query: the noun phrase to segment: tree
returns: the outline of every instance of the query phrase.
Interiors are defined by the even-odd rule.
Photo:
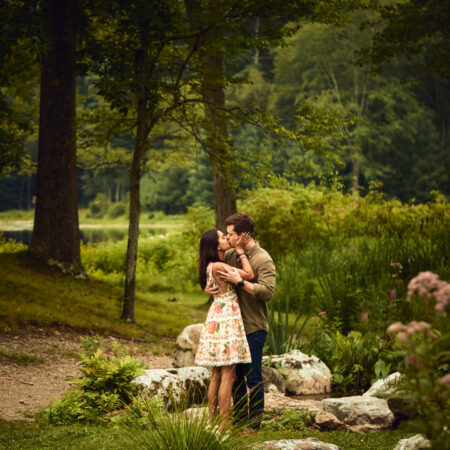
[[[78,12],[77,3],[73,0],[49,0],[42,3],[43,25],[47,33],[41,56],[40,113],[39,130],[37,186],[37,196],[34,226],[30,249],[30,253],[49,262],[53,261],[63,265],[70,273],[82,273],[78,219],[76,156],[76,124],[75,120],[76,100],[76,49],[77,35],[76,24]]]
[[[99,76],[98,89],[112,107],[123,113],[123,119],[135,125],[134,147],[130,172],[130,199],[126,273],[122,319],[131,322],[135,322],[134,311],[135,289],[140,207],[140,185],[141,173],[150,144],[150,138],[157,129],[156,125],[164,121],[173,110],[186,100],[183,95],[184,74],[188,61],[196,47],[188,51],[182,42],[184,23],[178,2],[169,0],[151,2],[139,0],[129,4],[118,1],[108,2],[104,5],[104,15],[99,20],[99,30],[90,49],[94,62],[94,72]]]

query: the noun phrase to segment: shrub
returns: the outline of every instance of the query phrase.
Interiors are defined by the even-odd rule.
[[[98,193],[95,198],[95,199],[88,203],[89,209],[88,217],[95,218],[103,218],[107,212],[109,207],[109,203],[105,195],[101,193]]]
[[[125,216],[127,212],[127,207],[125,204],[117,202],[112,204],[111,205],[108,210],[108,215],[111,219],[115,219],[121,216]]]
[[[394,371],[401,367],[401,358],[388,352],[392,346],[392,340],[382,338],[372,333],[362,334],[356,330],[345,336],[337,330],[338,326],[334,325],[324,324],[323,319],[312,318],[313,327],[307,337],[306,342],[300,346],[302,352],[315,354],[329,367],[332,374],[333,391],[338,394],[357,395],[367,390],[376,379],[385,377]]]
[[[15,253],[27,250],[28,247],[24,244],[22,242],[18,242],[13,239],[8,239],[8,241],[0,231],[0,253]]]
[[[76,423],[90,423],[107,419],[103,417],[110,412],[121,408],[132,401],[135,388],[130,382],[136,377],[143,373],[144,364],[128,355],[119,355],[120,347],[116,346],[113,350],[116,356],[107,356],[97,337],[86,339],[82,344],[85,350],[80,356],[82,377],[71,382],[80,388],[76,390],[67,392],[62,399],[54,400],[52,406],[44,411],[42,418],[46,422],[58,425]]]
[[[412,304],[412,309],[422,317],[420,321],[415,320],[406,325],[399,322],[392,324],[387,331],[396,335],[399,348],[395,354],[405,359],[404,382],[399,392],[407,397],[412,408],[418,412],[418,418],[407,425],[411,430],[425,434],[431,440],[433,449],[449,449],[450,433],[448,426],[450,419],[450,328],[447,316],[450,310],[450,283],[440,280],[438,276],[430,272],[422,272],[408,284],[408,299]]]

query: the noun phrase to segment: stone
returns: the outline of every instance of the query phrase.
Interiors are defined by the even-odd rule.
[[[203,328],[203,323],[198,323],[185,327],[181,333],[177,338],[175,348],[176,348],[174,356],[173,366],[177,368],[195,366],[195,356],[199,343],[201,332]]]
[[[269,392],[269,386],[274,385],[278,391],[284,394],[285,392],[285,382],[283,377],[280,373],[276,368],[263,365],[262,369],[263,383],[265,392]]]
[[[372,385],[368,391],[363,394],[364,397],[377,396],[388,396],[394,394],[402,379],[402,375],[399,371],[391,374],[387,377],[383,379],[378,380]]]
[[[333,414],[340,420],[346,424],[351,431],[376,431],[384,429],[391,428],[394,420],[394,415],[388,406],[387,400],[374,397],[353,396],[341,398],[330,398],[322,400],[325,409]]]
[[[264,443],[266,449],[272,449],[295,450],[341,450],[341,448],[333,444],[326,443],[315,438],[309,438],[305,439],[289,439],[266,441]]]
[[[325,411],[321,411],[316,414],[314,418],[315,424],[321,431],[328,430],[346,430],[347,426],[342,422],[333,414]]]
[[[426,448],[430,448],[432,443],[421,434],[416,435],[411,437],[412,438],[404,439],[400,440],[395,447],[394,450],[416,450]]]
[[[274,409],[281,410],[291,409],[297,411],[304,411],[308,410],[312,413],[316,414],[324,411],[324,409],[321,401],[315,400],[289,397],[281,393],[276,389],[275,391],[271,390],[265,395],[265,410],[269,411]]]
[[[294,350],[289,353],[270,357],[270,367],[280,366],[285,379],[285,391],[287,395],[303,395],[326,394],[331,392],[331,380],[332,376],[328,367],[316,356],[304,354],[298,350]]]
[[[185,406],[187,407],[193,404],[202,402],[206,397],[210,376],[210,371],[203,367],[192,366],[175,369],[156,369],[146,370],[144,374],[133,380],[132,383],[140,388],[141,394],[145,397],[161,397],[169,406],[180,402],[186,402]]]

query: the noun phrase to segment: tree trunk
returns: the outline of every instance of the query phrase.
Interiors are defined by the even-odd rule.
[[[136,62],[136,70],[141,80],[141,89],[137,96],[137,126],[135,146],[134,150],[130,176],[130,200],[129,223],[127,252],[126,263],[126,273],[123,308],[121,319],[133,323],[135,322],[134,309],[135,295],[136,270],[138,247],[140,205],[140,173],[143,157],[145,153],[146,140],[150,129],[148,124],[147,93],[145,86],[145,82],[148,71],[148,66],[149,58],[147,52],[143,51],[137,53]]]
[[[76,131],[75,118],[76,96],[75,72],[76,68],[76,2],[72,0],[49,0],[42,3],[42,12],[47,22],[48,42],[42,57],[38,153],[37,194],[34,226],[30,249],[30,253],[73,274],[83,273],[80,257],[80,240],[78,222],[78,211],[76,161]]]
[[[226,116],[223,112],[225,108],[225,95],[223,85],[224,76],[223,71],[223,59],[220,52],[220,47],[223,43],[223,30],[217,27],[204,34],[199,46],[199,68],[201,83],[201,90],[204,103],[206,116],[209,121],[207,144],[207,151],[209,155],[213,173],[213,182],[216,228],[222,228],[227,217],[236,212],[236,199],[231,181],[231,155],[229,137]],[[202,21],[206,16],[222,15],[220,3],[216,4],[207,11],[202,10],[201,3],[197,0],[185,0],[191,28],[194,33],[202,29]],[[220,16],[218,20],[211,19],[213,24],[221,21]]]

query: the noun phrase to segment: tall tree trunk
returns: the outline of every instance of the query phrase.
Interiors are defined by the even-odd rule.
[[[199,68],[201,83],[201,90],[204,103],[206,116],[209,121],[207,144],[207,151],[209,155],[213,173],[213,182],[216,228],[223,227],[228,216],[236,212],[236,199],[231,182],[230,171],[231,156],[228,130],[226,117],[223,113],[225,106],[225,95],[223,85],[224,76],[223,59],[220,52],[220,48],[223,43],[223,30],[218,27],[214,28],[204,34],[199,46]],[[220,23],[222,11],[219,2],[205,12],[199,0],[185,0],[189,20],[191,28],[194,33],[202,29],[204,17],[212,18],[212,23]],[[218,20],[214,20],[214,16],[218,17]]]
[[[80,238],[79,234],[76,165],[76,133],[75,118],[76,96],[75,72],[76,68],[76,16],[77,8],[75,0],[47,0],[42,3],[42,11],[47,22],[48,42],[42,60],[40,98],[40,111],[38,153],[37,194],[34,226],[30,249],[30,253],[49,262],[55,263],[64,270],[74,274],[82,273],[80,254]]]
[[[142,81],[140,89],[137,96],[137,126],[136,137],[130,176],[130,202],[129,221],[128,240],[126,262],[126,273],[123,308],[121,319],[134,323],[135,319],[134,313],[135,295],[136,270],[138,247],[140,204],[140,185],[141,165],[145,152],[146,140],[150,130],[148,120],[148,100],[147,91],[145,88],[145,82],[148,72],[149,59],[147,51],[143,50],[137,53],[136,62],[136,71]]]

